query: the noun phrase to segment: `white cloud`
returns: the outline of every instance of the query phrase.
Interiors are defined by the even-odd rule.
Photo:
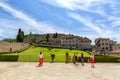
[[[0,36],[3,36],[1,37],[6,38],[7,36],[2,33],[6,32],[1,28],[0,29]]]
[[[115,27],[119,26],[120,28],[120,20],[118,21],[116,21],[112,22],[112,26]]]
[[[56,32],[57,29],[57,32],[62,32],[62,30],[56,28],[58,27],[51,24],[44,22],[38,22],[34,19],[27,15],[22,12],[15,9],[14,9],[7,4],[3,2],[0,2],[0,7],[6,11],[12,14],[12,16],[13,16],[28,24],[28,25],[33,27],[37,29],[38,31],[46,33],[47,31],[47,33]]]
[[[109,16],[108,19],[108,21],[111,21],[111,26],[114,27],[120,26],[120,17],[113,16]]]
[[[104,24],[98,23],[93,23],[92,20],[91,22],[89,18],[83,17],[78,14],[73,13],[69,13],[69,15],[68,16],[80,22],[81,23],[82,23],[87,27],[91,29],[93,29],[93,31],[82,33],[81,36],[85,36],[89,38],[93,41],[96,40],[94,39],[99,37],[108,38],[116,40],[120,42],[119,38],[120,39],[118,32],[119,34],[120,32],[119,30],[115,31],[114,32],[114,28],[113,30],[110,26]]]
[[[111,26],[119,26],[120,24],[120,18],[117,16],[115,16],[116,12],[118,15],[119,11],[118,12],[119,8],[115,5],[118,5],[117,0],[42,0],[42,1],[51,5],[66,9],[68,10],[68,13],[69,17],[70,17],[85,25],[86,28],[90,29],[90,31],[84,33],[84,29],[82,34],[79,36],[86,36],[93,40],[96,38],[100,37],[104,37],[113,38],[117,40],[119,40],[119,36],[120,30],[118,27],[119,30],[115,32],[114,29],[111,28]],[[44,33],[57,32],[69,33],[70,31],[69,29],[67,32],[62,29],[58,28],[57,27],[57,26],[51,24],[46,22],[39,22],[37,21],[33,18],[29,16],[21,11],[17,10],[13,8],[7,4],[3,2],[0,1],[0,7],[4,10],[11,14],[12,14],[13,17],[15,17],[21,21],[15,21],[5,20],[5,22],[2,18],[0,21],[4,23],[0,26],[4,27],[5,26],[7,28],[14,29],[10,31],[6,31],[12,33],[13,30],[17,30],[19,29],[17,28],[22,26],[27,33],[30,31],[33,31],[37,33],[46,32]],[[96,21],[93,19],[89,19],[89,17],[82,16],[76,12],[76,10],[88,12],[98,14],[104,17],[105,18],[104,20],[100,19],[97,19]],[[107,9],[105,5],[109,5],[113,11],[106,12],[105,8],[106,9]],[[0,32],[0,36],[2,36],[6,37],[4,33],[4,31],[1,27]],[[71,30],[72,33],[76,34],[76,32],[75,32]],[[107,22],[111,22],[112,23],[107,23]],[[13,26],[17,26],[18,27],[13,27]],[[95,16],[93,15],[94,16],[90,18],[92,18]],[[107,14],[110,13],[112,14]],[[69,11],[70,9],[70,13]],[[92,32],[91,30],[92,28]]]
[[[77,20],[82,23],[86,26],[92,29],[96,32],[100,34],[102,33],[102,30],[97,26],[95,25],[97,24],[94,24],[87,19],[86,20],[84,16],[84,18],[81,16],[77,14],[71,13],[68,15],[72,18]]]
[[[25,33],[27,28],[28,30],[27,26],[29,26],[19,21],[17,21],[6,19],[1,18],[0,21],[0,25],[1,23],[0,28],[3,30],[1,31],[0,32],[1,33],[0,38],[3,34],[5,36],[2,38],[15,38],[17,34],[19,28],[21,28],[25,30]],[[26,27],[24,29],[24,27],[25,25]],[[23,26],[23,25],[24,25],[24,26]]]
[[[93,13],[99,14],[103,16],[107,16],[107,14],[104,9],[105,6],[103,6],[109,4],[109,5],[113,7],[111,8],[116,8],[112,6],[116,5],[115,4],[115,1],[113,0],[42,0],[42,1],[51,5],[63,8],[68,9],[73,11],[76,10],[80,10]]]
[[[44,2],[51,5],[62,8],[70,10],[69,12],[68,10],[69,17],[70,17],[85,25],[85,27],[89,27],[87,28],[94,30],[94,32],[88,32],[86,33],[85,31],[85,34],[81,34],[81,35],[86,36],[92,39],[94,39],[100,37],[105,37],[109,38],[113,39],[112,38],[120,41],[119,35],[120,31],[116,29],[120,29],[118,27],[114,29],[113,28],[113,27],[118,26],[120,26],[120,19],[118,15],[119,15],[120,11],[119,12],[120,6],[120,1],[118,0],[41,0]],[[102,16],[102,19],[99,15],[100,19],[99,20],[96,16],[94,17],[94,14],[92,14],[93,18],[96,18],[96,19],[97,20],[93,19],[89,20],[89,18],[84,16],[81,16],[78,12],[77,14],[76,10],[78,11],[82,11],[89,12],[85,15],[87,16],[88,13],[92,13],[98,14]],[[113,31],[116,30],[118,31]]]

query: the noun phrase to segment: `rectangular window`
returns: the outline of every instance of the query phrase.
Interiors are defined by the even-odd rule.
[[[105,44],[108,45],[108,43]]]

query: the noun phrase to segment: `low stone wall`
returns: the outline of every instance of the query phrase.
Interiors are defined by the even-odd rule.
[[[0,52],[13,52],[18,51],[22,49],[26,48],[30,45],[26,43],[22,43],[12,42],[0,42]]]

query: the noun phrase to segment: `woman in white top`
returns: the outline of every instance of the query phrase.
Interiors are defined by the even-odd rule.
[[[43,66],[43,56],[42,52],[40,52],[39,59],[39,66]]]
[[[91,67],[94,68],[95,67],[94,64],[95,60],[94,62],[94,53],[91,53],[90,58]]]

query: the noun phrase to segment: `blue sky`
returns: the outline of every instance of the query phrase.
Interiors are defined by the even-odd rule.
[[[15,38],[17,34],[19,28],[20,28],[27,34],[31,32],[34,33],[56,33],[54,32],[61,33],[72,34],[76,35],[90,38],[92,40],[92,44],[94,42],[95,38],[103,37],[104,38],[109,38],[113,40],[118,41],[119,44],[120,42],[120,0],[0,0],[0,40],[4,39],[5,38]]]

